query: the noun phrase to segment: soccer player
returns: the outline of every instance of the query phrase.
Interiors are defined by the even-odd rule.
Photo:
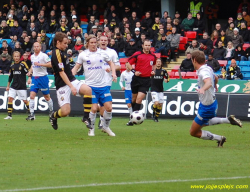
[[[128,63],[126,63],[126,70],[122,72],[121,76],[120,77],[120,81],[119,83],[122,90],[125,90],[125,99],[128,109],[130,115],[131,115],[133,111],[132,110],[132,97],[131,84],[132,78],[134,75],[134,74],[130,69],[128,66]],[[124,87],[123,82],[125,82],[125,86]]]
[[[50,96],[49,86],[49,82],[47,70],[47,67],[51,68],[51,60],[48,56],[48,55],[42,52],[41,51],[41,44],[37,42],[35,42],[33,46],[34,50],[34,54],[32,55],[31,56],[31,61],[32,65],[28,75],[32,75],[32,81],[29,80],[28,83],[29,85],[31,82],[30,93],[30,115],[26,118],[27,122],[29,120],[35,120],[34,110],[35,102],[34,100],[39,90],[41,90],[42,93],[45,99],[48,104],[49,109],[49,113],[50,115],[53,111],[53,102]]]
[[[128,60],[129,64],[129,67],[134,74],[131,84],[132,96],[132,107],[133,111],[137,111],[141,109],[141,105],[142,101],[146,95],[151,85],[151,75],[154,75],[155,66],[156,62],[156,56],[152,53],[150,52],[151,44],[150,40],[146,39],[143,43],[142,46],[143,50],[135,52]],[[127,124],[128,126],[132,126],[133,124],[130,120]],[[135,64],[135,69],[132,69],[132,64]]]
[[[163,103],[164,102],[163,85],[163,81],[167,82],[165,83],[169,82],[169,77],[167,71],[164,69],[162,69],[162,62],[160,58],[157,58],[156,63],[156,67],[154,76],[151,77],[151,94],[153,103],[153,118],[155,122],[158,122],[158,118],[161,112]]]
[[[13,62],[10,67],[10,71],[9,78],[7,86],[6,91],[9,91],[8,96],[8,116],[3,119],[12,119],[13,103],[13,101],[17,95],[19,100],[23,100],[24,104],[25,103],[27,110],[29,110],[29,103],[27,100],[27,96],[26,77],[27,72],[28,74],[29,68],[26,62],[20,60],[21,57],[20,52],[16,51],[15,50],[13,54],[13,58],[14,62]]]
[[[216,140],[218,144],[218,147],[222,147],[226,141],[226,137],[219,135],[214,134],[208,131],[202,130],[203,127],[206,126],[219,124],[226,123],[242,127],[242,122],[238,119],[236,119],[234,115],[230,115],[229,117],[225,118],[215,117],[216,115],[218,104],[215,95],[215,89],[217,92],[217,85],[218,79],[216,75],[214,75],[212,68],[205,64],[205,57],[204,52],[200,51],[194,51],[191,57],[194,67],[197,71],[198,79],[198,84],[197,82],[198,87],[197,92],[199,97],[200,103],[197,115],[194,120],[191,126],[190,133],[191,136],[199,138],[206,140]]]
[[[57,32],[53,40],[53,44],[55,48],[52,52],[52,66],[54,73],[56,90],[57,94],[58,103],[60,108],[58,111],[54,112],[50,115],[50,120],[52,127],[56,130],[58,129],[57,118],[65,117],[70,114],[71,109],[70,102],[70,98],[71,92],[75,96],[84,96],[83,102],[84,112],[84,117],[83,121],[89,129],[90,125],[89,113],[91,108],[92,100],[92,92],[90,87],[85,84],[81,81],[77,80],[73,75],[70,68],[70,65],[67,60],[66,54],[64,53],[68,45],[68,37],[65,33]]]
[[[110,58],[112,62],[113,62],[115,66],[115,70],[117,71],[121,68],[118,56],[115,50],[107,47],[108,43],[108,38],[105,36],[101,36],[99,42],[99,47],[102,51],[106,52],[106,53]],[[110,89],[112,85],[113,80],[112,76],[112,72],[111,71],[110,66],[108,63],[104,63],[104,68],[106,71],[105,76],[104,78],[109,88]],[[103,115],[105,110],[103,105],[100,102],[100,114],[99,129],[101,129],[103,128],[104,120]]]
[[[86,41],[86,47],[87,49],[79,54],[78,59],[75,66],[72,70],[73,75],[75,75],[79,68],[83,65],[84,71],[86,84],[90,86],[92,90],[92,106],[90,114],[91,124],[91,128],[88,133],[89,136],[95,136],[94,129],[95,129],[95,125],[96,113],[98,109],[98,103],[104,106],[105,110],[103,114],[104,122],[102,131],[106,132],[110,136],[115,136],[115,135],[110,128],[110,122],[112,118],[112,97],[110,93],[110,89],[105,80],[105,74],[106,72],[104,68],[104,63],[108,63],[111,69],[112,74],[112,78],[115,83],[117,79],[115,71],[115,67],[109,56],[105,52],[100,49],[97,49],[97,41],[96,36],[90,34]]]

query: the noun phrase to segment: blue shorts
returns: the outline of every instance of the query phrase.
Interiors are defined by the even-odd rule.
[[[132,91],[130,90],[125,90],[125,100],[126,104],[131,103],[132,103]]]
[[[46,95],[50,93],[49,86],[49,81],[48,76],[42,76],[36,77],[32,76],[32,83],[30,89],[30,91],[32,91],[36,93],[38,93],[39,90],[42,90],[40,91],[44,94],[42,95]]]
[[[217,100],[216,100],[210,105],[206,106],[200,103],[197,115],[194,120],[195,122],[201,126],[206,125],[208,125],[208,121],[214,117],[216,116],[218,105]]]
[[[110,91],[110,86],[107,86],[103,87],[91,87],[92,91],[92,103],[95,104],[99,103],[101,105],[99,106],[104,106],[104,103],[107,102],[111,101],[112,103],[112,97]]]

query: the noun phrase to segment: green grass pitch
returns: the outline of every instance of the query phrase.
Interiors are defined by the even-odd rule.
[[[217,148],[216,141],[206,141],[189,136],[189,130],[192,120],[168,119],[161,119],[158,124],[149,119],[145,120],[143,124],[131,127],[126,126],[127,118],[113,117],[110,128],[116,133],[116,137],[110,137],[96,128],[96,137],[87,137],[87,129],[78,117],[61,118],[58,122],[59,128],[56,132],[50,125],[48,116],[37,115],[35,121],[27,122],[24,114],[13,114],[13,120],[2,120],[7,114],[1,113],[0,120],[0,191],[20,191],[24,190],[29,191],[76,192],[80,191],[125,192],[154,192],[165,191],[174,192],[205,191],[205,189],[191,189],[191,185],[249,185],[247,189],[238,190],[234,188],[228,191],[250,191],[250,122],[243,122],[243,128],[226,124],[207,127],[205,129],[217,134],[227,136],[227,141],[222,148]],[[217,189],[212,191],[226,191]]]

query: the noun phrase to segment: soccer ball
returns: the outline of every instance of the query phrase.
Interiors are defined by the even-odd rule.
[[[132,122],[132,123],[137,125],[142,124],[145,118],[145,114],[143,112],[139,111],[134,111],[130,116],[130,122]]]

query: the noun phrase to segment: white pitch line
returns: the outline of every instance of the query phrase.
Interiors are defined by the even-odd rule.
[[[30,191],[34,191],[56,189],[61,189],[80,188],[89,187],[104,186],[108,186],[123,185],[127,185],[144,184],[163,183],[169,183],[188,182],[206,181],[217,180],[232,180],[241,179],[250,178],[250,176],[239,176],[235,177],[230,177],[212,178],[206,178],[194,179],[176,180],[170,180],[152,181],[143,181],[127,182],[109,183],[96,183],[80,185],[63,186],[47,187],[32,188],[22,189],[14,189],[4,190],[0,190],[0,192],[13,192]]]

